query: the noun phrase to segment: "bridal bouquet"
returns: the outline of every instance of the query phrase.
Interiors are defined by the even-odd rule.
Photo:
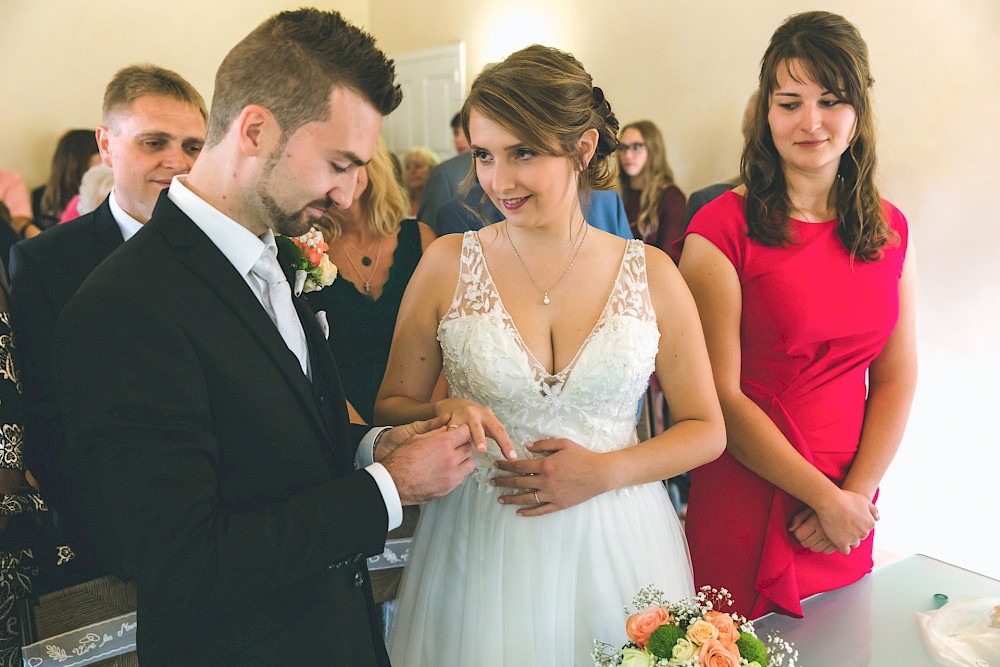
[[[647,586],[639,591],[633,602],[635,608],[645,610],[628,616],[626,631],[631,641],[619,650],[606,642],[595,641],[594,659],[596,667],[795,667],[798,655],[791,645],[775,636],[769,636],[766,643],[757,638],[751,622],[739,615],[723,612],[723,608],[732,604],[728,590],[703,587],[695,597],[675,602],[664,601],[664,594],[653,586]]]
[[[276,236],[276,242],[283,251],[293,258],[293,266],[295,270],[295,282],[293,292],[297,297],[303,292],[319,291],[334,282],[338,274],[338,269],[329,259],[327,254],[328,246],[319,230],[311,228],[305,235],[294,237]]]

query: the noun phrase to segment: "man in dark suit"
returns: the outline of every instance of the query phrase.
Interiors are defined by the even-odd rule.
[[[94,268],[148,221],[160,192],[168,186],[173,176],[188,173],[204,142],[207,111],[202,96],[177,73],[151,65],[137,65],[121,69],[106,87],[103,108],[103,123],[96,131],[102,160],[114,171],[114,189],[108,198],[93,212],[20,243],[12,248],[12,326],[17,342],[16,351],[25,402],[25,464],[40,484],[48,503],[59,512],[61,528],[77,554],[73,575],[62,583],[72,583],[101,573],[91,550],[87,548],[86,531],[66,500],[66,482],[58,475],[57,464],[65,443],[52,372],[52,335],[60,312]]]
[[[66,463],[84,511],[93,519],[95,540],[135,578],[138,594],[138,653],[142,665],[348,665],[364,667],[389,665],[370,592],[365,558],[383,551],[386,532],[401,522],[402,506],[448,493],[473,469],[467,426],[444,427],[447,417],[386,430],[350,426],[334,360],[307,302],[290,291],[291,259],[275,253],[275,232],[293,237],[304,233],[329,205],[350,206],[359,168],[373,156],[383,116],[396,108],[402,96],[391,65],[369,36],[344,21],[339,13],[305,9],[272,16],[231,50],[219,67],[205,148],[188,177],[176,177],[143,229],[99,266],[63,311],[55,333],[55,367],[68,440]]]

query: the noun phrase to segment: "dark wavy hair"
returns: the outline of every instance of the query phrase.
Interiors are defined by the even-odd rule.
[[[595,154],[586,168],[579,172],[577,182],[581,195],[592,189],[610,189],[614,187],[617,171],[617,160],[613,159],[619,143],[617,137],[619,123],[601,89],[593,86],[592,77],[572,54],[553,48],[536,44],[517,51],[502,61],[485,67],[475,80],[461,110],[461,122],[464,133],[469,140],[469,116],[473,109],[518,138],[529,149],[537,154],[571,158],[582,165],[578,144],[583,133],[590,129],[597,129],[598,139]],[[475,162],[464,184],[466,190],[475,178]]]
[[[870,91],[874,81],[870,72],[867,46],[856,27],[840,15],[822,11],[813,11],[792,15],[776,30],[762,59],[755,117],[741,160],[741,177],[746,186],[746,216],[749,237],[765,246],[779,246],[789,242],[788,218],[791,205],[780,157],[774,145],[768,121],[771,93],[776,89],[778,68],[788,68],[793,61],[817,84],[836,94],[853,107],[857,116],[855,135],[848,148],[841,157],[834,189],[838,237],[851,256],[867,262],[881,260],[884,246],[897,239],[885,216],[875,178],[877,164],[874,122]]]
[[[74,129],[66,132],[59,140],[52,160],[49,179],[42,196],[40,206],[41,217],[51,221],[56,222],[74,195],[78,193],[83,175],[89,168],[92,157],[99,153],[95,133],[93,129]],[[43,222],[43,227],[52,226]]]

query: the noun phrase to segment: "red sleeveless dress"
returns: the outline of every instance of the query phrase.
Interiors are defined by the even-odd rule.
[[[866,400],[866,372],[895,327],[899,312],[899,281],[907,245],[907,220],[887,201],[882,205],[899,242],[886,247],[882,261],[869,263],[852,260],[835,233],[835,221],[812,223],[790,220],[791,242],[784,247],[765,247],[747,238],[743,198],[729,191],[698,211],[686,234],[699,234],[719,248],[736,268],[742,291],[741,345],[742,349],[741,388],[774,422],[797,451],[838,485],[843,482],[859,445]],[[753,619],[771,611],[801,617],[800,599],[854,582],[872,570],[872,534],[847,556],[817,554],[800,546],[786,527],[803,504],[742,466],[726,451],[718,460],[692,471],[686,528],[697,586],[725,587],[733,594],[734,610]]]

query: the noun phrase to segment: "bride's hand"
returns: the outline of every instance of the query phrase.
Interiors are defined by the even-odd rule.
[[[499,502],[512,505],[527,505],[531,507],[517,511],[520,516],[540,516],[579,504],[611,489],[601,455],[567,439],[548,439],[535,442],[527,448],[530,452],[549,455],[540,458],[517,461],[497,461],[496,465],[499,469],[516,474],[512,476],[498,476],[491,479],[494,486],[519,490],[519,492],[501,496]]]
[[[491,409],[469,400],[458,398],[448,398],[435,402],[435,413],[439,416],[450,414],[449,428],[464,424],[468,425],[472,442],[476,450],[483,453],[487,449],[486,438],[490,437],[496,442],[505,458],[512,461],[518,458],[512,442],[504,427],[495,416]]]

